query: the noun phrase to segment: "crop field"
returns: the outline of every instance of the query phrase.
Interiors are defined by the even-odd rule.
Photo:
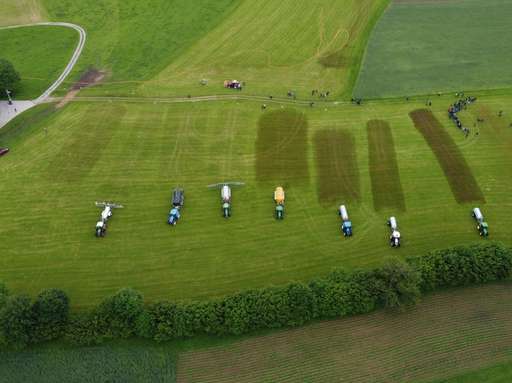
[[[19,73],[22,80],[19,89],[14,96],[18,99],[34,99],[43,93],[58,77],[69,60],[78,42],[78,36],[77,32],[68,28],[49,26],[38,26],[13,29],[0,29],[1,57],[10,61]],[[31,49],[26,48],[30,43]],[[46,60],[40,60],[43,56]],[[0,97],[5,98],[3,93]]]
[[[33,350],[18,352],[1,352],[0,367],[1,371],[0,382],[11,383],[36,382],[40,383],[73,382],[95,383],[100,382],[124,382],[128,383],[149,382],[170,383],[175,381],[175,361],[174,350],[163,347],[148,345],[141,342],[132,342],[127,344],[107,345],[77,348],[61,347],[53,345]]]
[[[509,48],[508,42],[512,33],[512,26],[509,21],[512,16],[512,2],[498,0],[471,0],[457,1],[453,0],[441,1],[417,0],[408,1],[394,0],[374,29],[367,48],[364,61],[354,93],[357,97],[370,98],[396,97],[468,90],[505,88],[512,86],[512,74],[509,69],[512,52]]]
[[[512,323],[510,319],[512,308],[510,297],[512,285],[505,284],[454,291],[448,291],[428,297],[414,309],[401,313],[381,312],[365,316],[313,324],[305,327],[239,341],[232,344],[191,351],[179,355],[177,370],[177,383],[208,382],[419,382],[428,382],[441,377],[448,377],[501,362],[510,362],[512,353]]]

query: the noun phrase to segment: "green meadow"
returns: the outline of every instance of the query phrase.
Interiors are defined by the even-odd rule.
[[[87,30],[87,44],[71,76],[53,96],[63,96],[91,67],[105,74],[99,83],[83,89],[62,108],[50,103],[35,107],[0,129],[0,147],[9,147],[11,152],[0,159],[0,209],[4,224],[0,226],[0,278],[15,293],[37,294],[42,289],[56,287],[68,292],[73,310],[86,310],[125,286],[141,290],[147,302],[162,300],[205,300],[248,289],[308,280],[337,268],[351,270],[378,266],[391,258],[421,255],[436,249],[482,242],[470,213],[478,204],[490,226],[490,239],[512,246],[512,122],[508,38],[512,7],[497,0],[453,2],[367,0],[259,0],[155,0],[150,2],[103,0],[26,0],[15,6],[0,0],[0,25],[43,20],[75,22]],[[179,381],[180,368],[200,347],[230,344],[238,339],[216,341],[201,339],[158,347],[137,342],[78,350],[55,344],[18,354],[4,353],[0,368],[11,381],[45,380],[94,381]],[[76,31],[54,27],[29,27],[0,31],[0,55],[11,60],[24,78],[17,98],[35,98],[52,83],[71,56],[77,41]],[[456,101],[453,91],[466,89],[479,99],[458,115],[471,132],[466,138],[447,117],[448,106]],[[125,207],[114,211],[105,239],[95,238],[94,231],[100,212],[94,201],[116,201]],[[220,192],[206,185],[236,180],[246,184],[233,189],[233,216],[227,220],[221,217]],[[456,378],[452,382],[506,381],[508,366],[503,365]],[[473,336],[469,332],[458,338],[454,329],[454,339],[437,336],[411,351],[450,350]],[[166,224],[172,190],[178,186],[185,188],[185,205],[177,227]],[[449,368],[409,379],[428,381],[507,360],[503,358],[475,365],[465,358],[458,371]],[[400,250],[389,248],[386,221],[392,214],[397,217],[403,241]],[[286,189],[286,213],[284,221],[275,221],[273,191],[277,185]],[[343,238],[337,207],[346,203],[354,228],[353,238]],[[457,319],[482,325],[493,345],[502,333],[476,318],[482,310]],[[389,353],[380,354],[378,361],[401,361],[403,345],[395,344]],[[242,92],[223,88],[223,82],[234,78],[246,83]],[[396,324],[399,319],[390,314],[363,327],[362,332],[378,323]],[[297,341],[307,355],[315,354],[319,343]],[[470,295],[463,294],[454,301],[465,312]],[[220,357],[217,371],[225,373],[231,361]],[[373,99],[358,105],[350,102],[351,96]],[[401,365],[394,365],[389,380],[402,373]],[[321,377],[318,370],[312,369],[299,376]],[[414,312],[409,314],[411,333],[416,332]],[[328,341],[332,330],[311,338]],[[343,335],[340,342],[327,351],[344,349]],[[437,316],[419,316],[430,324]],[[330,93],[323,99],[311,90]],[[450,304],[441,311],[449,318]],[[71,365],[77,375],[68,375]],[[296,100],[286,95],[293,90]]]

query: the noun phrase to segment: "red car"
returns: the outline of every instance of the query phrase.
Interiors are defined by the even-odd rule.
[[[9,152],[9,149],[7,148],[0,148],[0,156],[2,156]]]

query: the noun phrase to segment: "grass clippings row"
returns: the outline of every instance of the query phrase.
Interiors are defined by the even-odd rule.
[[[401,382],[426,381],[455,375],[469,369],[476,369],[510,359],[512,348],[512,302],[510,298],[512,285],[508,283],[450,291],[428,296],[416,307],[401,313],[380,311],[373,314],[317,323],[300,328],[238,341],[228,346],[219,346],[181,354],[178,362],[177,383],[238,382]]]
[[[264,113],[260,119],[257,139],[256,144],[256,176],[257,180],[263,182],[274,182],[281,183],[289,181],[298,182],[308,182],[309,178],[309,173],[307,156],[308,148],[308,124],[307,117],[302,113],[293,109],[286,109],[282,110]]]
[[[321,204],[329,203],[337,201],[342,203],[360,200],[361,191],[355,139],[351,133],[345,130],[332,130],[323,130],[316,133],[314,139],[317,174],[317,187],[319,200]]]
[[[378,211],[387,208],[402,211],[406,211],[405,201],[399,171],[395,149],[393,136],[389,125],[386,121],[378,120],[372,120],[367,122],[367,127],[369,158],[369,167],[372,189],[374,208]]]
[[[416,128],[423,136],[434,153],[447,179],[453,194],[457,202],[461,204],[476,201],[485,202],[484,196],[472,172],[460,150],[452,138],[429,109],[419,109],[410,113],[410,116],[413,121]]]

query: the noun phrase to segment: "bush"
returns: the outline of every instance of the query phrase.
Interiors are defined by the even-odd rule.
[[[404,306],[408,306],[416,304],[421,294],[419,286],[420,280],[420,274],[408,264],[395,259],[386,264],[382,267],[373,271],[373,275],[375,279],[375,295],[378,299],[379,304],[385,307],[394,308],[398,308]]]
[[[65,338],[75,345],[82,346],[94,345],[102,342],[104,338],[104,330],[103,325],[96,314],[92,313],[84,313],[80,314],[76,314],[71,317],[65,331]]]
[[[35,323],[33,315],[31,300],[27,295],[17,295],[8,297],[4,306],[0,312],[0,332],[3,343],[16,349],[20,349],[25,347],[32,342],[32,337]]]
[[[0,282],[0,333],[5,344],[20,348],[34,342],[54,339],[60,336],[65,328],[65,337],[78,346],[96,344],[108,338],[125,338],[135,335],[159,341],[164,341],[204,334],[208,335],[243,334],[256,330],[298,326],[315,319],[326,319],[366,313],[378,307],[400,307],[415,304],[420,296],[420,292],[446,287],[485,283],[510,277],[512,270],[512,250],[492,243],[468,247],[461,247],[433,252],[423,257],[411,258],[407,262],[392,260],[381,267],[370,271],[359,271],[348,273],[342,270],[335,270],[323,278],[314,279],[309,284],[291,283],[282,287],[272,287],[245,291],[216,300],[192,303],[158,302],[144,309],[143,296],[133,289],[122,289],[116,294],[106,299],[95,309],[88,313],[74,315],[68,323],[69,301],[65,293],[57,289],[43,290],[32,305],[28,296],[8,296],[8,291]]]
[[[144,309],[143,297],[141,293],[129,288],[121,290],[114,295],[104,300],[99,306],[94,314],[100,325],[100,332],[103,328],[104,336],[112,338],[128,338],[136,333],[138,320]]]
[[[62,290],[54,289],[47,289],[49,290],[44,290],[37,296],[32,308],[34,317],[36,321],[34,331],[34,341],[44,341],[58,338],[62,333],[68,321],[69,309],[69,300],[67,296]]]
[[[512,269],[512,251],[508,248],[503,247],[502,245],[490,243],[491,244],[483,244],[466,247],[460,247],[432,252],[425,256],[412,258],[407,261],[421,274],[421,281],[420,286],[422,291],[431,291],[440,288],[464,286],[472,284],[480,284],[505,279],[510,277]]]

